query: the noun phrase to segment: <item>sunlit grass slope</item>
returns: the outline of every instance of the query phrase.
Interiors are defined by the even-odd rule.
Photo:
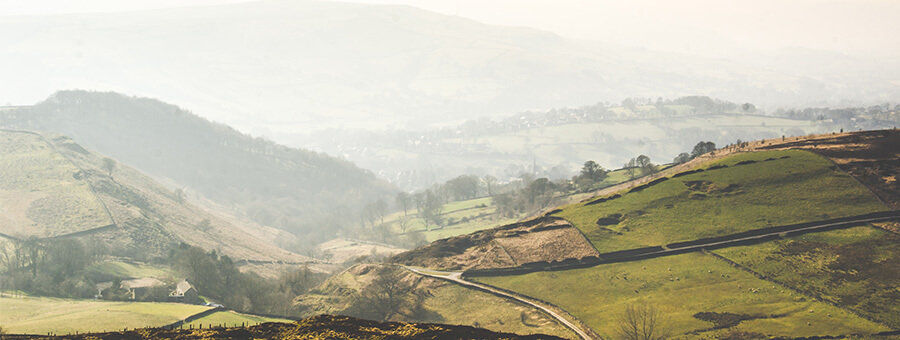
[[[92,193],[87,181],[80,179],[82,175],[79,170],[39,136],[26,133],[0,131],[0,232],[17,237],[44,237],[61,235],[85,230],[107,225],[112,223],[100,204]]]
[[[900,329],[900,260],[900,235],[869,226],[862,226],[853,228],[806,235],[754,245],[721,249],[714,252],[768,277],[819,296],[823,299],[846,307],[868,317],[885,323],[895,329]]]
[[[604,337],[613,336],[626,306],[630,304],[654,304],[665,316],[668,327],[674,335],[685,335],[690,332],[709,333],[715,324],[693,317],[698,312],[732,313],[756,317],[757,319],[742,322],[732,329],[769,335],[794,337],[829,334],[873,333],[888,330],[885,326],[866,320],[844,310],[810,299],[783,286],[762,280],[747,272],[734,268],[723,261],[702,253],[690,253],[641,261],[605,265],[584,269],[550,272],[539,272],[517,276],[476,278],[479,281],[521,293],[553,303],[573,314]]]
[[[583,203],[567,206],[558,215],[567,219],[584,232],[600,252],[619,250],[645,245],[663,245],[669,243],[723,235],[770,226],[804,222],[880,211],[886,209],[866,188],[821,156],[805,151],[788,150],[739,154],[706,164],[702,169],[723,165],[727,167],[676,177],[635,192],[622,192],[622,197],[593,205]]]
[[[44,334],[50,333],[61,334],[108,331],[154,326],[162,326],[182,319],[210,308],[205,306],[173,303],[135,302],[119,302],[41,297],[11,297],[7,296],[0,298],[0,324],[8,333]]]

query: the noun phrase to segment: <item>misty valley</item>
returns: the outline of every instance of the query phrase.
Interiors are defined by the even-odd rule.
[[[734,9],[711,1],[580,4],[583,14],[570,3],[489,1],[484,3],[404,0],[363,2],[267,0],[114,3],[44,0],[40,4],[0,3],[0,103],[0,196],[0,339],[894,339],[900,337],[900,71],[894,21],[881,20],[900,7],[890,3],[736,3],[748,13],[807,11],[811,17],[857,24],[853,30],[808,30],[758,16],[733,19],[742,23],[766,23],[770,29],[723,27],[716,38],[708,34],[719,19],[702,20],[686,13],[703,9],[725,16]],[[609,18],[575,25],[573,19],[592,13],[598,18],[617,13],[635,22]],[[665,19],[644,10],[650,6],[686,17]],[[854,40],[882,43],[878,54]]]

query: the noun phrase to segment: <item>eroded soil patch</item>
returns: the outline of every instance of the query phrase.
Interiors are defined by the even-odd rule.
[[[552,262],[598,255],[598,253],[584,236],[575,228],[563,219],[555,217],[544,217],[533,220],[436,241],[417,249],[394,256],[392,260],[397,263],[446,270],[459,270],[515,267],[524,263],[545,261]]]

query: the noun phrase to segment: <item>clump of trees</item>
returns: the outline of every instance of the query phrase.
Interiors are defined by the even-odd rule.
[[[694,158],[704,154],[714,152],[716,149],[716,144],[710,141],[701,141],[696,144],[693,149],[691,153],[691,157]]]
[[[524,213],[538,211],[549,206],[559,191],[566,187],[543,177],[534,179],[527,175],[520,176],[522,187],[517,190],[512,190],[506,193],[495,195],[493,201],[497,208],[498,213],[505,217],[514,217]]]
[[[93,281],[85,275],[85,268],[103,257],[106,249],[102,244],[95,242],[87,244],[75,239],[42,240],[32,237],[24,240],[10,240],[10,246],[4,247],[0,246],[0,262],[6,270],[6,275],[0,276],[0,284],[11,289],[19,290],[38,295],[75,298],[85,298],[92,297],[95,293]]]
[[[693,148],[690,154],[685,152],[681,153],[673,159],[673,164],[679,164],[687,162],[691,160],[704,154],[714,152],[716,149],[716,144],[710,141],[699,141]]]
[[[298,315],[299,311],[292,306],[293,298],[307,291],[324,280],[324,275],[311,272],[307,267],[284,272],[276,280],[266,279],[254,273],[241,273],[230,257],[218,254],[214,250],[207,252],[200,248],[184,244],[170,250],[169,262],[173,268],[195,286],[200,293],[231,308],[249,312],[285,315]]]
[[[595,184],[601,182],[607,178],[609,171],[601,166],[593,160],[588,160],[583,165],[579,174],[573,177],[572,180],[574,186],[582,191],[587,191],[593,188]]]
[[[626,163],[623,167],[627,175],[632,179],[652,174],[658,172],[658,166],[652,163],[649,157],[645,155],[640,155],[637,157],[633,158]]]
[[[425,311],[423,304],[428,293],[417,286],[421,278],[410,279],[404,269],[394,266],[383,266],[376,269],[373,280],[360,292],[354,296],[352,304],[345,312],[353,316],[369,319],[387,321],[398,317],[413,318]]]

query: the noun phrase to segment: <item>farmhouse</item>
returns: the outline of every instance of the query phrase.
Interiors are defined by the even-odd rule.
[[[148,278],[143,278],[124,280],[121,283],[121,288],[129,290],[131,300],[135,300],[138,296],[142,296],[150,289],[154,287],[165,286],[165,283],[155,278],[146,277]]]
[[[169,297],[170,301],[195,304],[199,302],[199,295],[196,289],[189,283],[185,280],[182,280],[176,284],[176,288],[170,293]]]

